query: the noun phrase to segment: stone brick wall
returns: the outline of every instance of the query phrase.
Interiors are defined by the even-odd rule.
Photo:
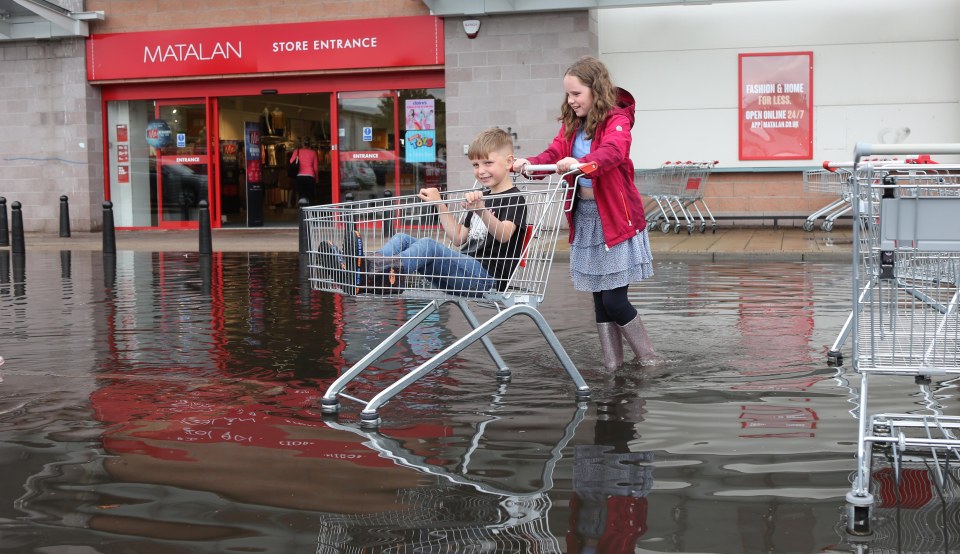
[[[68,195],[72,230],[87,231],[99,229],[102,210],[101,205],[103,194],[102,159],[101,126],[101,109],[99,92],[87,84],[86,77],[84,41],[80,38],[57,40],[1,42],[0,50],[0,110],[4,115],[0,144],[0,194],[6,198],[8,210],[15,201],[21,202],[25,231],[58,231],[60,195]]]
[[[719,172],[711,174],[702,192],[704,201],[715,216],[734,219],[727,221],[720,221],[719,225],[772,225],[775,217],[804,216],[798,219],[780,219],[776,222],[781,226],[802,226],[805,217],[837,199],[839,195],[828,195],[804,193],[802,172]],[[842,220],[837,222],[837,226],[850,225]]]
[[[448,186],[455,189],[470,186],[474,181],[469,162],[463,154],[463,149],[481,129],[496,125],[515,134],[516,153],[519,157],[538,154],[547,146],[559,128],[557,118],[563,97],[562,74],[572,61],[583,55],[598,55],[597,23],[587,11],[481,17],[479,36],[469,40],[462,28],[463,17],[445,19],[448,168]]]
[[[429,10],[421,0],[284,0],[280,2],[265,2],[261,0],[86,0],[86,11],[102,10],[108,15],[104,21],[91,23],[91,33],[137,32],[186,28],[221,27],[299,22],[429,15]]]

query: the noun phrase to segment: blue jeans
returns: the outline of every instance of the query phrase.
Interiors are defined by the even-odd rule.
[[[475,293],[484,292],[493,288],[496,282],[478,260],[451,249],[430,238],[417,239],[404,233],[398,233],[391,237],[379,252],[382,256],[396,257],[400,259],[403,273],[407,274],[418,273],[427,278],[435,287],[454,294]]]

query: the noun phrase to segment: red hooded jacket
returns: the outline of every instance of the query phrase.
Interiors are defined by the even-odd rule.
[[[631,130],[634,124],[635,102],[631,94],[625,90],[618,88],[617,106],[613,107],[597,128],[593,138],[590,153],[578,160],[582,162],[597,162],[599,168],[589,176],[593,183],[593,190],[604,232],[605,245],[608,249],[642,232],[646,225],[642,199],[634,183],[634,166],[630,156],[632,140]],[[563,158],[572,156],[573,141],[565,138],[566,130],[562,125],[559,132],[544,152],[527,160],[533,165],[553,164]],[[575,231],[571,210],[567,215],[570,226],[570,242],[574,237]],[[575,210],[577,200],[572,190],[571,197]]]

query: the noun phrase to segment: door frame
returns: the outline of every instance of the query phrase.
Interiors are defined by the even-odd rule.
[[[162,169],[165,157],[196,157],[200,160],[190,165],[204,165],[206,170],[207,186],[207,197],[198,199],[207,201],[212,228],[214,220],[219,228],[219,215],[214,217],[214,205],[220,202],[214,202],[212,198],[218,197],[219,191],[214,166],[218,164],[218,151],[210,148],[215,141],[211,138],[219,134],[218,129],[211,121],[212,106],[209,97],[201,98],[165,99],[156,100],[154,116],[159,119],[163,108],[176,105],[202,106],[204,110],[204,121],[206,132],[204,137],[206,154],[189,155],[185,154],[164,155],[158,152],[156,156],[157,204],[157,227],[161,229],[199,229],[199,215],[197,220],[164,220],[165,209],[163,199],[163,184]],[[169,163],[177,164],[180,162],[174,161]]]

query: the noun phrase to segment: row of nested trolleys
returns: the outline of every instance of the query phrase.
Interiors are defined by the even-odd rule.
[[[902,380],[905,386],[920,386],[919,396],[930,398],[929,385],[932,377],[947,378],[960,374],[960,213],[960,165],[867,160],[865,156],[880,155],[960,154],[960,144],[875,145],[858,143],[853,161],[839,173],[846,173],[854,222],[854,234],[850,317],[832,351],[836,351],[847,338],[851,340],[852,366],[860,377],[857,404],[858,431],[855,474],[847,498],[847,530],[854,535],[870,534],[876,484],[871,489],[872,465],[890,459],[897,480],[901,479],[901,470],[905,463],[921,459],[934,467],[936,484],[942,491],[952,486],[951,464],[960,465],[960,417],[948,414],[937,400],[926,401],[923,408],[900,414],[875,404],[869,393],[875,378]]]
[[[635,171],[635,184],[641,193],[649,198],[644,207],[648,227],[654,229],[659,228],[664,234],[669,233],[671,229],[677,234],[684,226],[689,234],[696,230],[703,234],[706,230],[709,222],[712,232],[716,232],[717,224],[715,218],[703,199],[703,190],[712,171],[719,161],[664,162],[659,168],[649,169],[639,169]]]
[[[836,198],[810,214],[804,222],[803,229],[808,232],[813,231],[817,225],[817,221],[823,218],[820,227],[822,231],[831,232],[837,219],[850,213],[853,209],[852,168],[851,162],[835,163],[824,161],[822,169],[803,171],[803,189],[805,194],[834,195]],[[901,160],[877,157],[862,161],[876,167],[886,164],[901,165],[905,163],[930,165],[930,159],[928,154],[922,154],[912,158]]]

